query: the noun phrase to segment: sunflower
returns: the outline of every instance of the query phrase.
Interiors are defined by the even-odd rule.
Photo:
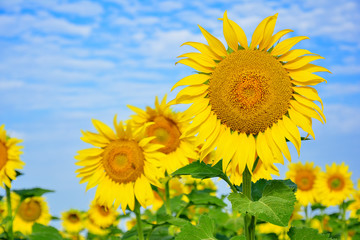
[[[92,234],[102,236],[107,235],[110,231],[109,229],[103,228],[95,224],[94,220],[90,218],[89,217],[86,221],[86,227],[88,231]]]
[[[83,132],[82,140],[95,146],[94,148],[85,149],[78,152],[76,165],[83,166],[75,172],[78,173],[77,177],[82,178],[79,183],[88,182],[87,189],[97,186],[95,197],[99,204],[103,205],[109,208],[114,204],[115,210],[121,205],[124,214],[127,206],[134,211],[135,197],[143,208],[152,204],[154,196],[152,191],[151,184],[162,187],[158,179],[164,176],[159,167],[159,160],[164,157],[164,154],[158,151],[163,145],[150,142],[156,137],[144,137],[146,127],[151,124],[146,124],[138,129],[134,129],[130,120],[126,125],[122,122],[117,123],[116,116],[114,118],[115,133],[109,126],[97,120],[93,120],[93,124],[99,133]]]
[[[273,168],[266,169],[262,161],[259,159],[254,170],[252,172],[252,176],[251,181],[255,183],[256,182],[261,178],[265,179],[270,180],[272,179],[272,175],[276,175],[278,176],[280,175],[278,170]],[[240,185],[242,182],[242,172],[236,171],[233,167],[231,164],[226,170],[226,174],[230,175],[230,182],[236,185]]]
[[[315,182],[315,187],[317,196],[320,203],[326,206],[333,206],[340,205],[343,201],[347,199],[353,191],[353,184],[350,177],[352,173],[348,171],[348,167],[343,162],[340,166],[334,163],[330,166],[326,164],[326,172],[321,172]]]
[[[186,77],[177,82],[171,90],[179,86],[190,85],[179,92],[174,100],[169,104],[192,103],[191,107],[185,111],[186,116],[193,117],[192,123],[183,135],[185,137],[198,132],[199,141],[205,142],[201,149],[201,157],[216,148],[215,163],[223,158],[223,170],[230,164],[239,174],[243,172],[246,166],[251,170],[257,155],[261,159],[266,169],[277,169],[272,163],[283,163],[283,154],[290,162],[291,158],[285,139],[293,142],[299,154],[301,145],[301,139],[298,126],[314,137],[314,133],[312,129],[312,117],[324,123],[325,118],[320,107],[314,101],[322,102],[315,89],[307,85],[315,85],[326,80],[312,73],[329,70],[309,63],[322,57],[304,49],[290,50],[294,45],[308,37],[302,36],[289,38],[276,44],[282,36],[293,31],[288,29],[279,32],[273,35],[277,15],[267,17],[256,28],[249,47],[244,31],[234,22],[228,19],[226,11],[222,20],[225,39],[228,45],[228,51],[220,41],[200,26],[200,29],[209,45],[196,42],[187,42],[182,45],[192,46],[201,53],[190,52],[178,57],[185,57],[177,62],[196,69],[198,73]]]
[[[195,137],[190,135],[184,137],[180,137],[184,131],[189,125],[189,119],[186,119],[182,112],[175,113],[170,109],[170,105],[166,103],[166,94],[160,103],[157,96],[155,100],[155,108],[146,107],[146,111],[130,105],[127,106],[137,114],[132,116],[134,127],[140,127],[147,123],[154,123],[146,128],[146,137],[156,136],[151,142],[154,143],[161,144],[164,146],[159,150],[167,156],[161,159],[161,164],[166,171],[170,174],[176,170],[188,164],[189,164],[189,158],[194,158],[198,157],[195,151]]]
[[[358,210],[360,210],[360,178],[358,181],[358,190],[354,191],[352,194],[352,199],[355,201],[350,204],[348,209],[351,210],[350,215],[350,217],[355,218],[356,218],[360,219],[360,214],[357,213]]]
[[[84,223],[85,219],[84,214],[78,210],[74,209],[69,209],[71,210],[62,213],[61,221],[62,219],[62,225],[65,231],[72,234],[76,234],[83,230],[85,226],[84,227],[85,221]]]
[[[25,163],[20,160],[20,155],[23,153],[19,150],[23,148],[17,144],[23,141],[21,140],[7,137],[6,132],[3,124],[0,127],[0,184],[4,189],[4,183],[7,187],[11,188],[11,180],[16,180],[16,174],[15,169],[22,169]]]
[[[300,162],[294,163],[289,164],[289,170],[286,174],[286,178],[291,179],[297,185],[297,189],[296,194],[297,199],[301,205],[306,206],[310,203],[310,204],[314,204],[316,200],[316,192],[314,186],[315,182],[320,171],[320,167],[314,167],[314,163],[312,161],[311,163],[307,162],[303,164]]]
[[[13,228],[14,232],[18,231],[26,235],[31,234],[32,230],[33,223],[38,223],[46,225],[50,222],[51,218],[49,211],[48,205],[43,197],[31,197],[27,198],[20,203],[20,196],[12,192],[11,197],[12,205],[14,209],[18,206],[18,210],[14,218],[13,224]]]
[[[100,227],[106,228],[112,225],[117,223],[117,217],[119,214],[113,206],[109,208],[105,206],[99,204],[95,201],[93,201],[88,212],[88,217],[92,219],[94,223],[95,224]]]

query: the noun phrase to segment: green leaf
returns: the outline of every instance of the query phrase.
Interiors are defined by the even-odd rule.
[[[60,240],[64,239],[62,237],[56,228],[49,226],[45,226],[41,224],[35,222],[32,228],[32,234],[29,236],[30,240],[50,240],[48,239],[55,240]]]
[[[231,240],[246,240],[246,237],[243,235],[239,236],[235,236],[230,239]]]
[[[231,193],[228,198],[232,204],[233,208],[244,214],[249,213],[254,216],[258,217],[260,219],[273,224],[280,226],[287,226],[294,209],[294,204],[296,200],[295,196],[292,190],[283,181],[277,180],[272,180],[267,183],[264,188],[261,198],[257,201],[252,201],[245,196],[241,193]]]
[[[289,236],[291,240],[310,240],[308,239],[315,240],[330,240],[333,238],[331,238],[326,234],[319,234],[317,230],[310,228],[302,227],[304,228],[291,227],[288,233],[288,237]]]
[[[195,226],[189,223],[181,229],[181,232],[177,235],[176,240],[190,240],[188,239],[195,240],[216,240],[216,239],[213,234],[214,230],[214,223],[212,219],[210,219],[208,215],[202,215],[199,220],[199,224]]]
[[[160,224],[169,223],[169,224],[177,226],[182,227],[189,223],[190,222],[186,220],[181,218],[177,218],[169,215],[159,214],[158,216],[157,214],[157,219],[156,223],[160,225]]]
[[[320,204],[320,203],[316,203],[311,205],[311,210],[314,211],[318,209],[321,210],[325,210],[327,207],[323,205]]]
[[[172,176],[189,175],[190,175],[194,178],[204,179],[209,178],[219,177],[223,178],[227,176],[223,173],[223,171],[218,166],[218,164],[213,167],[210,165],[208,165],[203,162],[202,162],[197,161],[190,164],[179,169],[173,173],[172,172]]]
[[[214,196],[209,195],[208,193],[196,191],[192,191],[188,196],[190,200],[194,205],[215,205],[221,207],[226,207],[227,205],[220,199]]]
[[[17,190],[13,190],[13,192],[17,193],[23,199],[36,196],[41,196],[46,193],[53,192],[55,191],[46,189],[38,188],[33,188],[31,189],[25,189]]]

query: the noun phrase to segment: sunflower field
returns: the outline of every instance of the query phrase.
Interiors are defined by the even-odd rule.
[[[78,150],[74,155],[75,172],[80,184],[86,184],[86,189],[96,189],[94,198],[85,211],[81,209],[69,209],[57,217],[51,215],[46,198],[53,190],[40,188],[12,189],[12,182],[23,175],[22,140],[9,136],[4,125],[0,126],[0,183],[6,194],[0,198],[0,239],[55,240],[59,239],[78,240],[86,239],[159,240],[262,240],[289,239],[293,240],[360,239],[360,180],[354,185],[348,165],[332,163],[322,169],[313,162],[292,162],[288,144],[292,144],[300,155],[302,141],[311,141],[316,144],[312,121],[327,122],[323,110],[323,103],[314,86],[327,81],[314,73],[331,71],[310,62],[324,58],[308,50],[293,48],[296,44],[309,38],[303,35],[280,40],[293,30],[286,29],[274,33],[278,14],[267,17],[258,24],[249,43],[244,31],[236,22],[229,19],[226,10],[221,18],[226,45],[200,25],[200,30],[208,44],[191,41],[182,44],[194,48],[194,52],[183,53],[177,62],[192,68],[194,72],[178,81],[169,91],[182,87],[174,99],[168,100],[166,95],[161,98],[154,96],[155,101],[144,109],[131,105],[126,106],[134,113],[127,119],[119,120],[115,114],[112,127],[96,119],[91,120],[96,132],[83,130],[81,140],[88,144],[88,148]],[[218,181],[224,181],[231,193],[227,195],[219,195]],[[289,167],[286,176],[281,176],[276,164],[284,164]],[[188,104],[185,111],[174,111],[173,106],[179,104]],[[50,221],[61,222],[61,228],[56,228],[49,225]]]

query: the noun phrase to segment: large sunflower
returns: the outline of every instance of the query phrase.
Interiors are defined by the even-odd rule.
[[[178,62],[193,68],[199,72],[186,77],[175,84],[173,89],[179,86],[190,85],[179,92],[177,96],[171,103],[194,103],[185,113],[190,117],[194,116],[192,123],[183,136],[198,133],[197,137],[202,141],[206,141],[201,150],[202,156],[216,148],[215,162],[223,159],[224,170],[231,160],[232,168],[240,173],[244,171],[246,165],[251,170],[257,155],[261,159],[266,169],[271,168],[275,169],[274,162],[284,163],[282,153],[290,161],[291,157],[286,143],[286,139],[292,142],[299,153],[301,145],[301,140],[298,126],[314,137],[312,126],[312,117],[324,122],[325,118],[320,107],[312,101],[322,102],[315,89],[307,85],[315,85],[326,80],[312,73],[329,70],[309,63],[322,57],[303,49],[290,50],[297,42],[309,38],[303,36],[289,38],[281,42],[277,43],[281,37],[293,30],[285,29],[273,35],[277,15],[267,17],[256,28],[249,46],[244,32],[236,23],[228,19],[226,11],[222,20],[224,36],[228,45],[228,49],[216,38],[200,26],[200,29],[209,45],[196,42],[189,42],[183,43],[201,51],[183,54]]]
[[[333,206],[340,205],[343,201],[347,199],[353,191],[353,184],[351,180],[351,172],[348,172],[348,167],[343,162],[340,166],[334,163],[330,166],[326,164],[326,171],[319,174],[315,182],[316,193],[318,197],[320,203],[326,206]]]
[[[51,218],[49,211],[48,205],[43,197],[31,197],[26,199],[20,203],[20,196],[16,194],[12,193],[11,196],[12,205],[14,209],[18,208],[17,212],[14,218],[13,227],[14,232],[18,231],[26,235],[31,234],[32,230],[33,223],[38,223],[46,225],[50,222]]]
[[[67,211],[62,213],[62,218],[61,216],[62,224],[62,225],[65,231],[72,234],[77,234],[84,229],[85,225],[85,217],[83,213],[78,210],[75,209],[71,209]]]
[[[314,163],[312,161],[311,163],[307,162],[303,164],[300,162],[294,163],[289,164],[289,170],[286,174],[286,178],[291,179],[297,185],[297,189],[296,194],[297,199],[301,205],[306,206],[310,203],[311,204],[315,203],[316,199],[316,191],[314,186],[317,177],[320,172],[320,167],[314,167]]]
[[[159,150],[167,156],[161,159],[161,164],[166,171],[170,174],[176,170],[188,164],[189,164],[189,158],[194,158],[198,157],[195,151],[195,137],[190,135],[180,138],[185,129],[189,124],[190,119],[186,119],[182,112],[175,113],[170,109],[170,105],[166,103],[166,94],[160,103],[157,96],[155,100],[155,108],[147,107],[145,111],[134,106],[128,105],[130,109],[138,114],[132,116],[134,127],[140,127],[147,123],[155,123],[146,127],[146,136],[149,137],[153,136],[157,137],[150,142],[165,145]]]
[[[81,179],[80,183],[88,182],[87,189],[97,186],[95,198],[100,204],[110,208],[114,202],[116,210],[120,204],[124,214],[127,206],[134,211],[135,199],[144,207],[151,205],[154,197],[150,184],[161,186],[158,181],[163,175],[159,168],[159,159],[163,158],[164,154],[158,151],[164,145],[150,143],[156,137],[150,137],[144,138],[145,130],[149,124],[146,124],[140,128],[134,129],[130,120],[125,126],[123,122],[118,123],[115,116],[114,121],[115,133],[111,128],[100,121],[93,119],[93,124],[99,133],[83,132],[82,140],[95,146],[95,148],[84,149],[78,152],[76,165],[83,166],[76,171]]]
[[[22,169],[25,163],[20,160],[20,156],[22,147],[17,145],[19,143],[23,141],[21,140],[7,137],[6,132],[3,124],[0,127],[0,184],[4,189],[4,183],[7,187],[11,188],[11,180],[16,180],[16,174],[15,169]]]
[[[104,228],[106,228],[112,225],[117,223],[117,217],[119,214],[114,207],[108,207],[101,205],[95,201],[93,201],[88,211],[88,218],[92,219],[93,223],[98,226]]]

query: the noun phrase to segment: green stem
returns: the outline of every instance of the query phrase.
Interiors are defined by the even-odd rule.
[[[184,210],[188,208],[191,204],[189,201],[184,207],[180,209],[178,213],[176,214],[176,218],[179,218],[181,214],[181,212],[182,214]]]
[[[348,238],[347,226],[346,221],[346,209],[345,202],[343,202],[340,206],[340,208],[342,216],[342,222],[343,232],[342,230],[343,238],[345,240],[349,239]]]
[[[227,176],[222,176],[224,177],[221,177],[230,187],[232,191],[232,192],[237,193],[238,192],[234,185],[231,183]]]
[[[169,177],[165,183],[165,202],[166,214],[171,215],[170,197],[170,189],[169,185],[170,179]]]
[[[137,225],[138,237],[139,240],[144,240],[144,236],[142,226],[142,224],[140,210],[140,205],[138,201],[136,199],[134,212],[136,216]]]
[[[13,232],[13,226],[12,211],[11,202],[10,189],[9,187],[5,185],[6,193],[7,203],[8,215],[9,219],[7,232],[9,237],[9,240],[13,240],[14,239]]]
[[[305,219],[305,223],[308,228],[310,225],[310,220],[308,210],[308,205],[304,206]]]
[[[255,216],[253,216],[248,213],[246,213],[244,217],[245,229],[245,236],[247,240],[255,240],[255,227],[256,221]],[[246,167],[243,173],[243,194],[249,198],[250,200],[252,199],[251,194],[251,174],[247,166]]]

